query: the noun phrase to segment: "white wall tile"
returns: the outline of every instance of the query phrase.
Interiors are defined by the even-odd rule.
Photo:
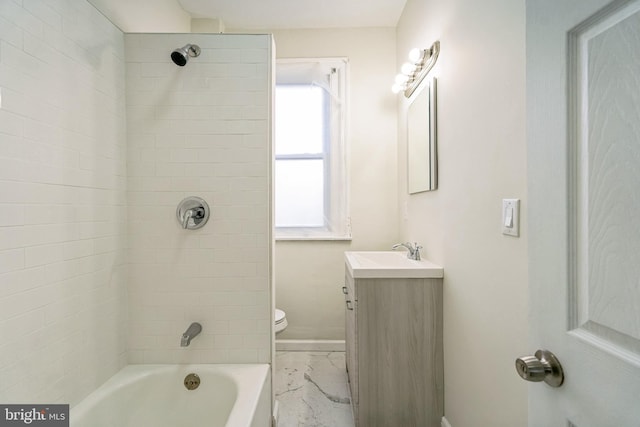
[[[0,251],[0,273],[3,273],[23,269],[25,265],[25,260],[24,249],[14,249],[16,250]]]
[[[269,92],[268,67],[270,40],[268,36],[222,35],[168,35],[130,34],[125,36],[127,53],[127,97],[129,130],[143,137],[130,145],[129,184],[130,329],[129,356],[133,363],[182,363],[189,360],[204,363],[269,362],[270,334],[270,268],[266,267],[272,245],[254,243],[270,241],[269,210],[269,146],[267,97]],[[206,199],[211,208],[211,218],[205,227],[197,231],[181,230],[175,218],[175,209],[180,200],[191,194]],[[180,69],[170,62],[169,51],[188,42],[200,44],[202,54]],[[204,331],[186,348],[179,348],[179,337],[193,320],[201,322]],[[248,134],[257,135],[252,138],[243,138]]]
[[[4,99],[0,108],[0,296],[0,335],[2,339],[0,362],[0,400],[7,402],[57,402],[74,404],[120,368],[124,362],[125,313],[119,314],[125,302],[124,246],[125,232],[125,142],[123,34],[86,2],[25,0],[0,2],[0,90]]]

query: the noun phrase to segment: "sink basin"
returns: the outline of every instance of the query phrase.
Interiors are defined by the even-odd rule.
[[[347,267],[354,278],[443,278],[443,267],[426,260],[415,261],[407,258],[406,252],[386,251],[353,251],[344,253]]]

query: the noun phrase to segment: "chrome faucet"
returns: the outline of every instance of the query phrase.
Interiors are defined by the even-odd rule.
[[[185,347],[189,345],[192,339],[198,335],[202,331],[202,327],[200,323],[194,322],[188,328],[182,335],[181,340],[181,347]]]
[[[399,243],[392,246],[392,250],[396,250],[400,247],[405,247],[407,250],[407,258],[414,260],[420,260],[420,251],[423,247],[418,245],[416,241],[416,243],[414,243],[415,247],[409,242],[405,242],[407,243]]]

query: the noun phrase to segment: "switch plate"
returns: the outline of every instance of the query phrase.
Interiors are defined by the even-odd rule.
[[[502,204],[502,232],[503,234],[515,237],[519,237],[519,213],[520,203],[519,199],[503,199]]]

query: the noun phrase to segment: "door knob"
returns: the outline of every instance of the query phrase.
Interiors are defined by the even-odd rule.
[[[516,359],[515,364],[516,370],[520,377],[528,381],[537,382],[543,381],[553,387],[557,387],[561,386],[564,380],[564,375],[562,367],[560,363],[554,354],[546,350],[537,350],[534,356],[523,356]]]

